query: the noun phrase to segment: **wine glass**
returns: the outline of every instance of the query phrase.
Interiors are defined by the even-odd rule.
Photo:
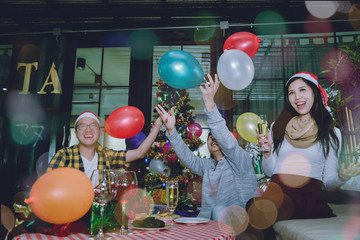
[[[127,203],[135,194],[138,184],[136,173],[133,171],[131,171],[120,170],[116,172],[119,185],[118,188],[118,200],[120,201],[122,210],[121,212],[122,214],[122,222],[120,232],[121,235],[126,235],[130,232],[127,228],[128,219],[126,215],[125,216],[126,209],[126,205]]]
[[[258,132],[258,134],[262,134],[265,135],[261,138],[264,139],[265,139],[266,135],[268,131],[268,128],[267,121],[266,121],[259,119],[257,126]],[[263,151],[261,152],[268,150],[263,147],[262,147],[258,150]]]
[[[91,176],[91,180],[93,184],[94,188],[94,201],[99,203],[100,209],[100,221],[98,234],[96,236],[95,240],[102,240],[106,238],[103,231],[103,217],[105,205],[109,202],[114,199],[117,193],[117,188],[118,184],[115,172],[109,169],[103,170],[94,170]]]
[[[178,182],[175,180],[169,180],[167,181],[166,182],[166,197],[167,205],[170,211],[171,215],[171,220],[170,227],[174,227],[174,219],[173,214],[175,210],[178,203],[178,197],[179,193]]]

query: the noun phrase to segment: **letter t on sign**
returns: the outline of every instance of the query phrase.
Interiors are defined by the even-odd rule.
[[[23,88],[20,94],[29,94],[29,86],[31,73],[32,67],[33,65],[37,71],[38,66],[38,62],[34,62],[32,63],[18,63],[17,68],[18,71],[20,67],[24,67],[25,65],[25,70],[24,79]]]

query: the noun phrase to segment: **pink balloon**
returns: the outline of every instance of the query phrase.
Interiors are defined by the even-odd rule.
[[[195,122],[189,125],[188,126],[188,137],[191,138],[194,136],[199,137],[200,137],[202,133],[202,129],[201,125]]]
[[[250,58],[253,58],[257,52],[259,48],[261,39],[259,38],[255,35],[249,32],[238,32],[233,34],[228,38],[227,39],[224,44],[223,51],[233,49],[237,49],[242,51],[249,55]]]
[[[163,145],[162,149],[162,153],[167,153],[171,148],[172,150],[172,147],[170,143],[167,143]],[[166,162],[167,161],[175,162],[177,159],[178,158],[176,154],[174,154],[170,157],[165,158]]]

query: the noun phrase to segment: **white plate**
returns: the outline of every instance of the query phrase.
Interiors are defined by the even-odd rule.
[[[132,225],[131,224],[131,228],[135,230],[150,231],[158,231],[165,230],[170,228],[170,226],[166,226],[161,228],[146,228],[136,227]]]
[[[174,221],[178,223],[192,224],[205,223],[209,222],[209,219],[205,218],[191,217],[181,217],[174,220]]]

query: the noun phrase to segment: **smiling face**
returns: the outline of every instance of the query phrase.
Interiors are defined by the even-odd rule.
[[[214,135],[210,135],[208,138],[207,145],[210,152],[210,153],[214,154],[214,152],[219,151],[220,151],[220,149],[219,145],[217,141],[213,136]]]
[[[76,136],[79,141],[79,145],[82,146],[91,147],[95,146],[98,141],[100,137],[100,127],[97,121],[92,118],[88,117],[82,117],[77,123],[77,125],[75,131]]]
[[[310,111],[313,105],[314,101],[314,95],[313,91],[309,85],[303,80],[301,79],[297,79],[290,84],[288,90],[288,99],[291,105],[297,112],[301,117],[310,117]]]

